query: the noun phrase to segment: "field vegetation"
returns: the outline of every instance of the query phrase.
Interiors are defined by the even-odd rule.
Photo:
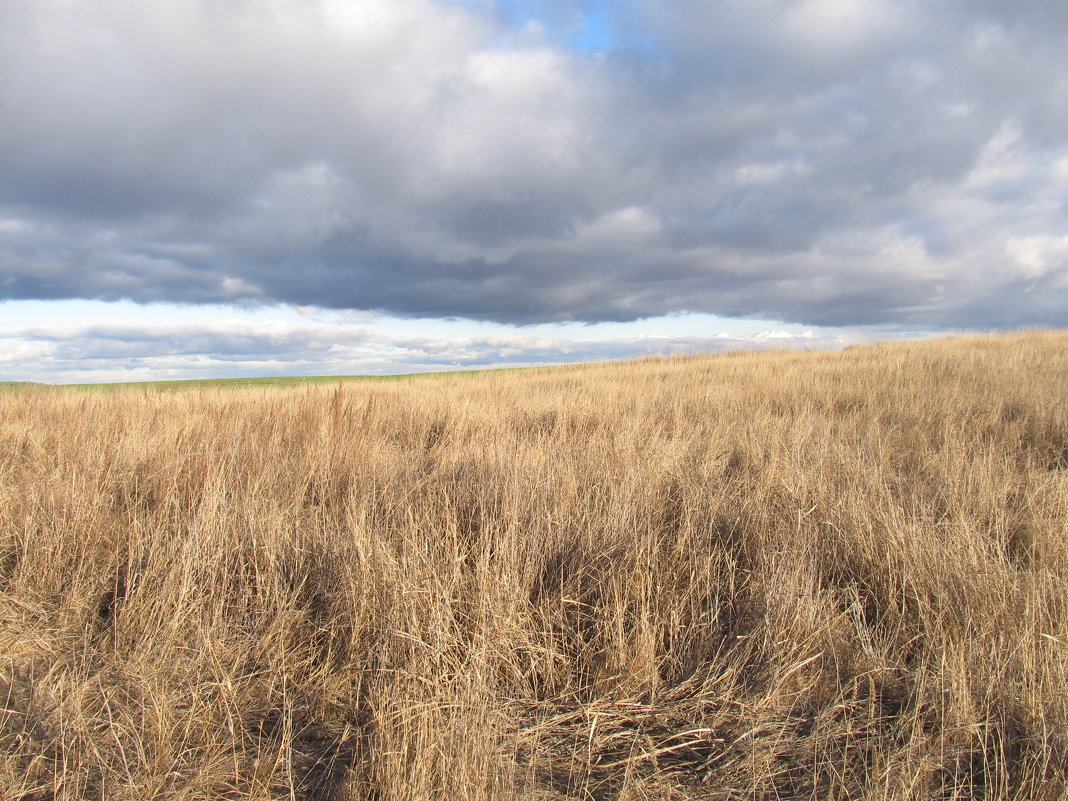
[[[59,385],[66,389],[83,391],[130,392],[160,392],[217,389],[250,389],[276,387],[294,388],[315,385],[335,386],[339,384],[420,380],[442,377],[457,378],[491,374],[508,370],[521,370],[530,368],[492,368],[483,370],[466,370],[420,373],[375,375],[337,375],[225,378],[99,383],[69,384]],[[52,385],[27,382],[0,382],[0,389],[8,388],[15,389],[32,386],[44,389]]]
[[[815,352],[763,352],[661,359],[417,381],[124,393],[29,389],[0,392],[0,796],[4,801],[320,799],[326,801],[703,799],[1038,800],[1068,798],[1068,333],[1034,332]]]

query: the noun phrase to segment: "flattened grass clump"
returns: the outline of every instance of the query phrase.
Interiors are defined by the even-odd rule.
[[[7,799],[660,799],[1058,799],[1068,789],[1068,334],[1051,332],[856,348],[836,353],[763,353],[664,359],[430,381],[155,393],[4,392],[0,396],[0,798]]]

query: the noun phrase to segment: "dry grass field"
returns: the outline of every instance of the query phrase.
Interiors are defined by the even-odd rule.
[[[0,797],[5,801],[96,799],[321,799],[325,801],[740,799],[1062,799],[1068,789],[1068,332],[1038,332],[804,353],[776,352],[663,359],[462,377],[322,387],[96,393],[27,388],[0,394]]]

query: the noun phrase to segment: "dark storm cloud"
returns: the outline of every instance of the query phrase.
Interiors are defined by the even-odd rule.
[[[619,4],[616,15],[582,27],[595,5],[577,1],[437,4],[424,0],[251,3],[6,0],[0,42],[0,298],[129,298],[139,302],[278,302],[508,322],[626,320],[685,310],[828,324],[892,323],[973,327],[1068,323],[1068,60],[1063,47],[1068,19],[1062,2],[870,0],[665,0]],[[579,53],[567,44],[582,36],[614,44]]]

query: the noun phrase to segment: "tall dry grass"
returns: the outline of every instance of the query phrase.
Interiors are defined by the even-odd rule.
[[[0,798],[15,799],[750,799],[1057,799],[1068,793],[1068,333],[1048,332],[856,348],[837,353],[767,353],[669,359],[408,383],[288,390],[102,394],[24,390],[0,396]]]

